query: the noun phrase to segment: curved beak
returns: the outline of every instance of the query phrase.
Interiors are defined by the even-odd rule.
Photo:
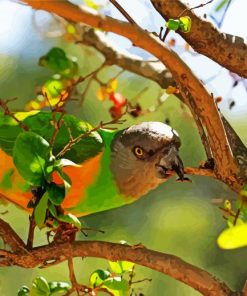
[[[161,152],[161,157],[158,163],[155,165],[156,169],[157,176],[160,178],[165,178],[169,176],[168,170],[169,171],[175,171],[179,178],[179,180],[183,180],[184,178],[184,168],[183,163],[181,159],[178,154],[178,148],[174,145],[167,147]]]

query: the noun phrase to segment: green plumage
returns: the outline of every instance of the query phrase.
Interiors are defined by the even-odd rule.
[[[8,177],[12,182],[12,187],[9,191],[10,184],[6,187],[6,176],[2,175],[0,193],[14,195],[11,199],[18,204],[18,194],[22,194],[20,188],[27,188],[23,182],[24,178],[27,184],[44,187],[46,192],[60,192],[59,197],[50,196],[49,202],[57,205],[62,204],[65,197],[65,208],[79,215],[85,215],[118,207],[132,202],[141,197],[167,179],[167,171],[174,170],[183,180],[183,165],[178,153],[180,142],[178,134],[171,127],[159,122],[145,122],[131,127],[119,132],[101,130],[89,133],[92,129],[91,125],[70,115],[64,115],[63,123],[56,136],[53,145],[49,146],[54,135],[56,123],[62,116],[58,112],[54,120],[52,112],[33,111],[27,112],[15,113],[15,117],[28,128],[28,132],[24,131],[15,119],[0,113],[0,151],[3,162],[0,166],[2,171],[7,171],[4,166],[4,162],[8,164],[7,155],[13,157],[17,169],[22,178],[19,184],[15,172]],[[71,139],[86,134],[77,142],[62,156],[63,160],[55,158]],[[63,181],[63,185],[53,186],[53,172],[57,172]],[[67,174],[65,166],[73,166],[73,163],[83,165],[79,168],[74,167]],[[8,188],[8,193],[4,188]],[[27,203],[21,205],[25,207]],[[11,193],[12,189],[16,191]]]

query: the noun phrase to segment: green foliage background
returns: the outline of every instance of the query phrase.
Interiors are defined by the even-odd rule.
[[[191,263],[201,267],[223,279],[234,289],[238,289],[242,287],[247,274],[247,248],[230,251],[220,250],[215,243],[218,235],[225,227],[225,222],[217,206],[213,205],[211,200],[215,198],[232,198],[236,196],[223,185],[216,181],[205,177],[192,177],[194,183],[176,183],[173,178],[134,204],[117,209],[81,218],[82,224],[86,227],[98,228],[105,230],[105,234],[90,232],[88,239],[82,235],[78,238],[85,240],[107,240],[115,242],[125,240],[131,244],[141,243],[152,249],[176,255]],[[67,54],[78,56],[81,74],[86,74],[95,69],[102,59],[93,49],[64,43],[59,39],[42,39],[38,33],[34,31],[31,23],[25,28],[29,33],[29,37],[25,39],[23,45],[20,50],[13,53],[0,55],[0,98],[18,97],[18,101],[9,106],[14,110],[21,110],[27,101],[35,97],[35,89],[38,85],[42,85],[50,76],[51,72],[37,65],[38,58],[54,45],[61,46],[65,49]],[[128,116],[126,126],[138,122],[148,120],[164,121],[169,118],[172,126],[178,131],[182,139],[181,156],[185,164],[196,165],[205,157],[197,132],[192,121],[187,114],[181,110],[180,104],[176,98],[170,97],[156,112],[134,120]],[[23,284],[30,285],[32,279],[38,275],[44,276],[49,280],[68,280],[68,271],[66,263],[43,270],[38,269],[28,270],[15,267],[0,268],[0,295],[7,296],[16,295],[17,291]],[[190,288],[176,281],[158,273],[138,266],[136,280],[148,277],[153,281],[136,285],[136,291],[142,292],[146,295],[165,295],[194,296],[199,294]],[[98,101],[95,95],[98,88],[97,84],[93,82],[93,86],[88,94],[82,109],[78,110],[74,102],[69,103],[68,112],[75,115],[95,125],[101,120],[110,120],[108,109],[111,103]],[[159,90],[156,84],[130,73],[125,72],[119,79],[119,89],[127,98],[131,98],[146,86],[150,87],[141,100],[141,104],[146,108],[153,104]],[[9,213],[3,216],[25,240],[27,235],[28,215],[24,212],[12,205],[0,205],[0,212],[8,209]],[[88,283],[90,273],[96,269],[108,267],[107,261],[93,258],[75,259],[78,281]],[[247,136],[242,118],[233,120],[233,125],[247,144]],[[107,80],[119,71],[116,66],[102,71],[101,78]],[[36,230],[37,243],[46,243],[45,233]]]

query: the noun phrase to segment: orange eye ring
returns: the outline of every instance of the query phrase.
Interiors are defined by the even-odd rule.
[[[144,150],[140,147],[135,147],[134,150],[135,155],[139,157],[142,156],[143,156],[144,152]]]

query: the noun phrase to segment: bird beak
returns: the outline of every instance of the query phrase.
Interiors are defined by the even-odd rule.
[[[184,168],[183,163],[181,159],[178,154],[178,150],[176,146],[172,145],[174,146],[167,147],[162,151],[160,161],[155,165],[156,169],[157,177],[160,178],[166,178],[170,176],[169,171],[175,171],[179,178],[179,180],[183,180],[184,178]]]

